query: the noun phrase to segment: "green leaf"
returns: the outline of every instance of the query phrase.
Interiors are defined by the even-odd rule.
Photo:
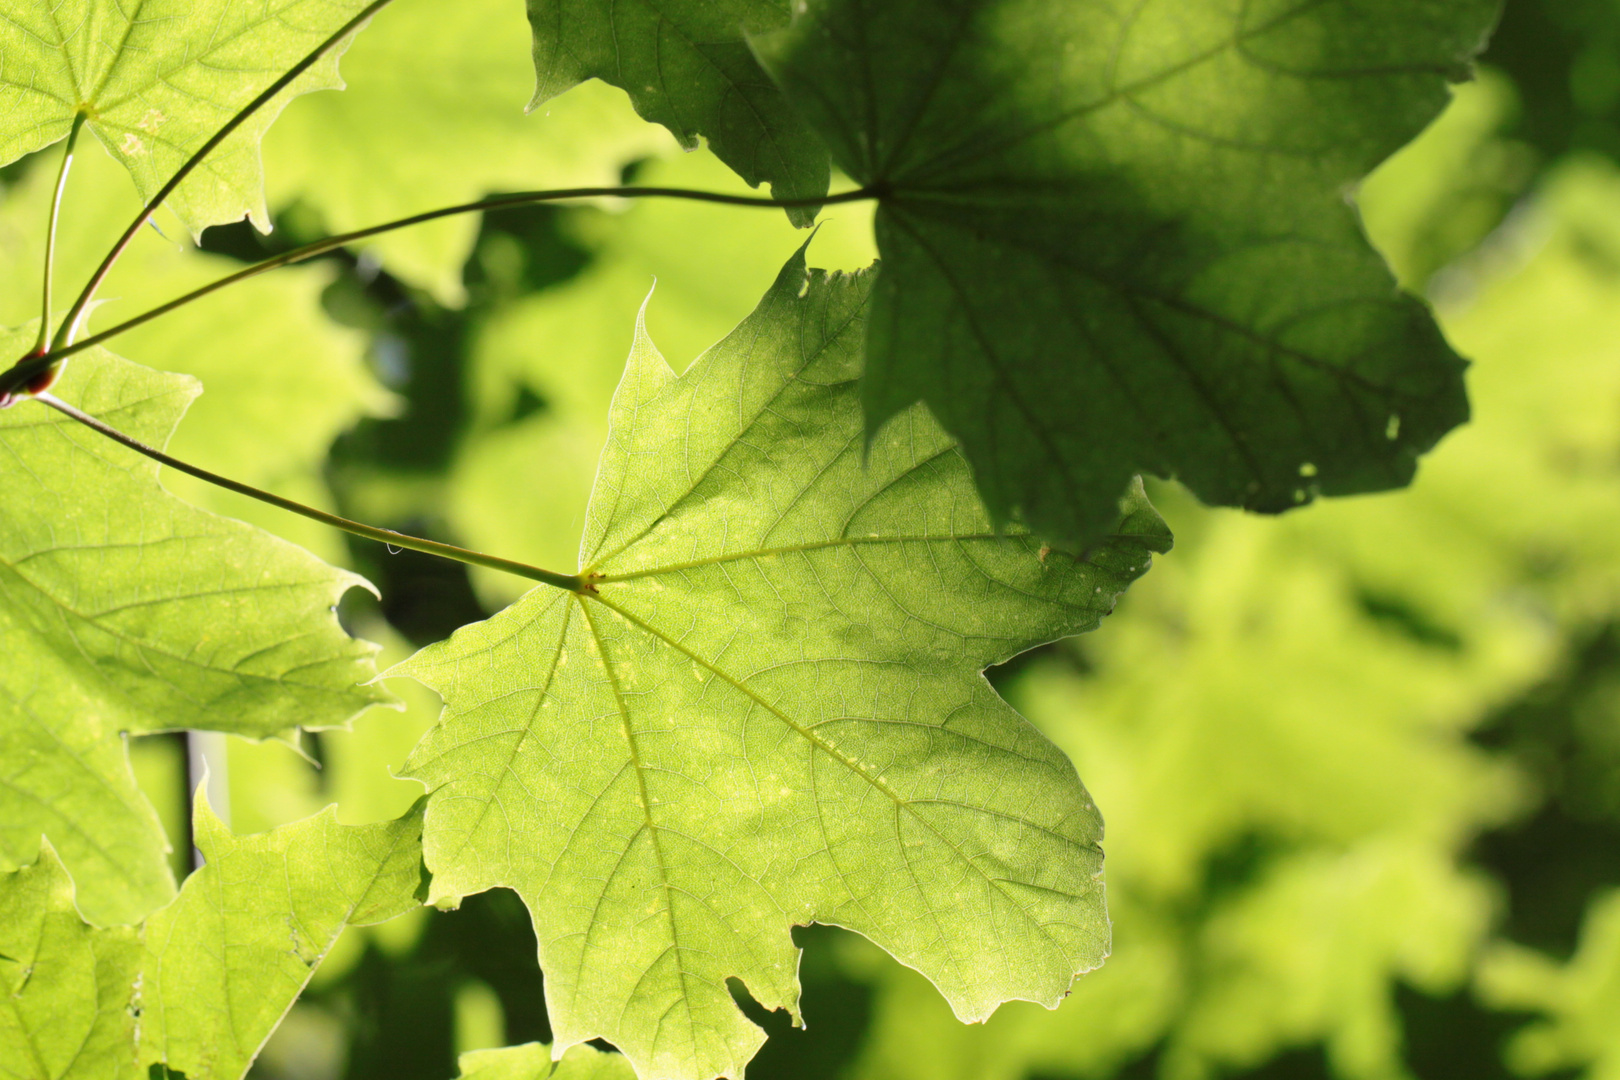
[[[151,197],[227,120],[362,9],[367,0],[269,0],[249,5],[220,0],[157,0],[132,6],[113,0],[19,0],[0,22],[0,165],[54,143],[66,135],[76,114],[86,115],[86,125],[130,173],[144,201]],[[271,228],[262,193],[259,141],[289,99],[300,93],[342,86],[336,70],[341,47],[335,48],[245,122],[171,196],[166,203],[195,235],[208,226],[249,217],[262,232]]]
[[[174,888],[162,853],[167,849],[155,816],[136,791],[118,735],[199,727],[264,738],[297,726],[334,726],[388,695],[363,683],[372,675],[374,646],[348,638],[331,613],[340,594],[363,581],[255,528],[189,506],[161,489],[154,464],[37,403],[25,401],[0,415],[0,632],[0,750],[5,782],[0,788],[0,856],[15,865],[32,859],[42,833],[50,836],[79,885],[79,901],[86,915],[99,923],[135,921],[169,898]],[[149,444],[163,445],[198,389],[190,378],[153,372],[94,348],[75,358],[58,385],[60,396]],[[0,332],[0,350],[22,353],[33,334],[29,329]]]
[[[416,907],[421,880],[420,806],[396,821],[357,827],[338,825],[332,809],[272,832],[248,837],[232,837],[199,796],[195,816],[198,843],[207,859],[171,903],[137,928],[93,929],[75,911],[73,883],[48,842],[36,863],[0,878],[0,980],[6,999],[0,1007],[0,1070],[32,1080],[115,1080],[152,1075],[183,1075],[190,1080],[238,1080],[345,926],[378,923]]]
[[[529,1043],[505,1048],[473,1051],[459,1056],[459,1080],[634,1080],[635,1074],[623,1055],[603,1052],[587,1045],[573,1046],[558,1061],[553,1062],[548,1045]]]
[[[238,1080],[251,1061],[345,927],[377,924],[417,907],[422,878],[420,805],[397,821],[348,827],[337,823],[335,808],[271,832],[235,838],[199,797],[193,820],[198,844],[208,863],[190,878],[174,902],[148,919],[138,1000],[141,1011],[139,1037],[142,1066],[158,1061],[194,1080]]]
[[[666,126],[687,149],[698,147],[700,135],[712,151],[752,186],[768,183],[776,199],[813,198],[827,193],[830,173],[826,146],[761,68],[744,38],[781,27],[789,20],[787,0],[528,0],[529,19],[534,32],[535,107],[587,78],[599,78],[624,89],[643,118]],[[814,219],[814,209],[789,210],[793,222],[804,227]]]
[[[1210,1075],[1260,1065],[1280,1048],[1321,1038],[1333,1075],[1352,1080],[1380,1080],[1403,1075],[1401,1017],[1394,998],[1396,981],[1435,997],[1457,991],[1492,919],[1493,883],[1483,873],[1459,868],[1450,844],[1405,843],[1373,836],[1344,852],[1321,850],[1275,859],[1254,888],[1219,908],[1202,927],[1196,954],[1212,974],[1179,1018],[1165,1058],[1183,1075]]]
[[[1111,527],[1115,497],[1136,471],[1178,477],[1207,502],[1278,512],[1313,497],[1399,487],[1412,477],[1416,457],[1467,416],[1459,361],[1418,301],[1400,295],[1343,197],[1348,188],[1437,114],[1495,16],[1497,0],[1382,0],[1369,4],[1218,0],[1142,6],[1077,5],[1056,0],[808,0],[789,29],[755,43],[768,68],[829,141],[835,162],[857,181],[883,190],[875,226],[884,267],[874,292],[863,398],[871,428],[922,398],[961,441],[991,511],[1053,535],[1087,543]]]
[[[1012,997],[1054,1003],[1108,951],[1100,882],[1100,818],[1067,760],[996,696],[979,672],[1039,643],[1092,628],[1170,538],[1139,490],[1125,500],[1117,534],[1082,556],[991,525],[955,446],[920,407],[897,418],[867,446],[856,389],[869,276],[806,272],[801,250],[750,318],[678,378],[640,332],[615,403],[580,554],[591,588],[580,594],[538,591],[396,668],[441,692],[447,712],[407,765],[432,791],[424,842],[439,903],[503,884],[522,894],[534,917],[553,1028],[561,1046],[606,1037],[648,1077],[738,1077],[764,1037],[736,1008],[725,981],[735,976],[763,1006],[799,1012],[792,925],[821,921],[853,928],[935,981],[963,1019],[981,1019]]]
[[[137,980],[141,956],[138,932],[130,928],[96,929],[85,923],[75,907],[73,883],[49,842],[44,843],[36,863],[0,877],[0,1061],[4,1075],[32,1080],[120,1080],[134,1074],[133,1022],[128,1010]]]
[[[270,203],[278,208],[296,201],[317,212],[329,231],[348,231],[437,207],[476,200],[492,192],[618,184],[624,165],[647,155],[674,150],[668,135],[638,119],[621,93],[602,84],[583,88],[526,117],[523,108],[534,86],[520,2],[516,0],[458,0],[453,4],[396,3],[379,14],[342,61],[348,86],[344,93],[312,95],[294,104],[264,141]],[[461,271],[477,234],[478,216],[464,215],[385,234],[366,245],[391,273],[428,288],[444,301],[462,300]]]

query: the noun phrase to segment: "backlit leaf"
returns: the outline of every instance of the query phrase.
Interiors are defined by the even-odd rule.
[[[984,1019],[1000,1002],[1021,997],[1052,1005],[1108,951],[1100,882],[1100,818],[1066,759],[995,695],[979,672],[1043,641],[1092,628],[1170,538],[1139,491],[1125,499],[1116,535],[1082,555],[990,524],[957,448],[920,407],[904,413],[867,446],[856,388],[869,276],[805,272],[802,252],[789,262],[758,310],[679,377],[640,333],[618,393],[581,548],[585,593],[539,590],[393,670],[428,683],[446,699],[446,714],[407,764],[432,790],[424,843],[438,903],[503,884],[520,892],[534,916],[552,1025],[561,1046],[604,1036],[650,1078],[738,1077],[764,1037],[736,1008],[725,981],[735,976],[763,1006],[799,1012],[792,925],[819,921],[853,928],[935,981],[962,1019]]]
[[[241,837],[231,835],[199,797],[195,817],[198,842],[207,859],[171,902],[139,927],[93,928],[75,911],[73,882],[47,842],[34,865],[0,876],[0,982],[8,1006],[0,1009],[0,1072],[29,1080],[122,1080],[181,1074],[191,1080],[240,1080],[264,1042],[346,926],[378,923],[416,907],[421,878],[420,807],[392,822],[356,827],[339,825],[332,810],[268,833]]]
[[[637,118],[621,92],[599,84],[579,89],[525,116],[534,83],[519,0],[459,0],[452,4],[397,3],[381,12],[342,61],[347,87],[343,93],[313,95],[296,102],[266,138],[267,186],[273,207],[298,201],[318,213],[329,231],[346,231],[503,191],[617,184],[624,165],[643,156],[674,150],[670,136]],[[477,232],[478,216],[465,215],[416,226],[371,240],[366,246],[393,275],[430,289],[444,301],[461,301],[461,270]]]
[[[608,408],[633,336],[633,314],[645,301],[648,330],[669,356],[696,357],[744,318],[804,236],[776,214],[690,201],[643,199],[617,214],[576,210],[568,220],[593,248],[591,265],[574,279],[498,309],[480,329],[471,350],[469,386],[476,417],[474,434],[457,451],[445,513],[457,536],[470,546],[547,566],[568,564],[577,554],[597,459],[606,436]],[[872,262],[869,208],[860,204],[829,208],[818,224],[808,255],[825,268],[856,269]],[[652,161],[638,172],[637,183],[740,192],[747,189],[709,154],[689,154]],[[524,583],[509,575],[473,569],[479,592],[503,605],[518,596]],[[546,484],[514,487],[509,478],[535,461],[547,462]],[[510,422],[516,399],[524,390],[544,401],[544,409]]]
[[[374,646],[348,638],[331,613],[339,596],[360,580],[250,526],[187,505],[160,488],[155,464],[33,401],[0,413],[0,644],[0,763],[0,856],[14,865],[33,860],[41,834],[49,835],[75,879],[84,914],[100,923],[135,921],[166,900],[173,890],[156,817],[135,789],[119,734],[204,727],[264,738],[297,726],[334,726],[387,695],[361,684],[372,675]],[[76,356],[58,385],[58,395],[149,444],[164,444],[198,389],[189,377],[157,373],[96,349]],[[0,333],[0,349],[20,355],[33,333],[28,329]]]
[[[0,988],[7,1005],[0,1009],[0,1068],[5,1076],[40,1080],[121,1080],[134,1074],[135,1054],[130,1006],[141,959],[140,935],[132,928],[97,929],[85,923],[75,907],[73,883],[48,841],[34,864],[0,877]]]
[[[140,1008],[139,1049],[143,1068],[156,1061],[198,1080],[238,1080],[344,928],[379,923],[417,907],[421,879],[421,807],[396,820],[363,827],[339,825],[334,808],[268,833],[234,837],[199,797],[193,826],[207,865],[187,880],[177,899],[147,920],[137,1002]]]
[[[1543,1014],[1515,1033],[1506,1050],[1505,1059],[1519,1075],[1569,1074],[1584,1066],[1592,1080],[1606,1080],[1620,1074],[1620,1035],[1613,1020],[1620,1011],[1620,893],[1609,891],[1598,895],[1588,908],[1576,954],[1564,964],[1534,950],[1506,942],[1498,943],[1482,962],[1479,983],[1482,997],[1494,1008]]]
[[[225,0],[155,0],[131,5],[112,0],[22,0],[8,5],[0,26],[0,165],[64,138],[76,113],[131,175],[144,200],[152,196],[233,115],[365,7],[365,0],[264,0],[252,4]],[[288,100],[297,94],[342,85],[336,71],[340,48],[335,48],[239,127],[172,195],[167,204],[192,231],[249,216],[262,231],[270,229],[262,192],[259,140]]]
[[[497,1049],[472,1051],[459,1056],[459,1080],[634,1080],[636,1075],[622,1055],[603,1052],[584,1044],[570,1048],[559,1061],[553,1062],[548,1046],[536,1042]]]

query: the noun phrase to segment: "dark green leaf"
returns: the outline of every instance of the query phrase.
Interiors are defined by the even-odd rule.
[[[1463,77],[1496,12],[1497,0],[1208,0],[1120,5],[1049,0],[809,0],[789,29],[756,44],[768,67],[831,144],[835,162],[859,182],[884,189],[875,227],[884,262],[869,325],[864,398],[870,429],[922,398],[961,441],[992,511],[1055,536],[1088,543],[1111,527],[1115,498],[1136,471],[1180,478],[1206,501],[1275,512],[1324,494],[1377,490],[1407,483],[1418,456],[1467,415],[1459,361],[1419,302],[1404,296],[1363,236],[1345,194],[1372,166],[1418,132],[1447,101],[1446,79]]]
[[[826,147],[760,67],[745,41],[745,35],[782,27],[789,17],[787,0],[529,0],[537,80],[535,106],[592,76],[626,89],[639,114],[666,127],[689,149],[697,146],[701,135],[710,149],[751,184],[769,183],[776,198],[814,198],[828,191],[829,169]],[[796,224],[809,225],[814,210],[789,211]]]

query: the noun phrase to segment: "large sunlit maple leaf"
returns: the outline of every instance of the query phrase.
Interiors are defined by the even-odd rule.
[[[552,1027],[561,1046],[603,1036],[627,1054],[643,1078],[739,1077],[765,1036],[736,1007],[726,981],[734,976],[763,1005],[799,1014],[793,925],[827,922],[855,929],[934,980],[963,1019],[981,1019],[1009,998],[1054,1004],[1109,948],[1101,885],[1101,819],[1067,759],[995,694],[981,671],[1037,644],[1092,628],[1170,537],[1139,489],[1125,500],[1115,533],[1087,552],[1050,546],[1016,528],[997,532],[975,493],[963,455],[920,406],[894,419],[868,444],[856,388],[871,274],[806,272],[802,252],[790,261],[758,309],[679,377],[641,332],[616,398],[581,549],[582,592],[541,589],[396,668],[441,692],[447,712],[406,764],[432,790],[423,841],[438,903],[500,885],[521,893],[534,915]]]

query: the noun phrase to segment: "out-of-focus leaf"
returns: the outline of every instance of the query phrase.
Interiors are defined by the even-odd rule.
[[[829,165],[826,147],[810,125],[763,70],[745,40],[747,36],[783,27],[789,19],[787,0],[527,0],[538,80],[534,100],[538,105],[588,78],[599,78],[626,90],[640,115],[669,129],[688,150],[704,139],[711,150],[751,186],[769,183],[774,197],[784,199],[814,198],[828,191]],[[808,225],[815,215],[811,209],[788,211],[795,224]]]
[[[523,894],[536,922],[552,1026],[561,1045],[606,1037],[650,1077],[738,1076],[764,1036],[735,1007],[725,980],[736,976],[763,1006],[798,1013],[792,926],[820,920],[852,928],[932,978],[964,1019],[981,1019],[1014,997],[1053,1004],[1106,953],[1107,927],[1097,880],[1097,813],[1066,760],[996,696],[979,672],[1039,642],[1092,628],[1169,537],[1140,492],[1125,501],[1115,537],[1082,556],[991,525],[955,446],[918,407],[867,444],[855,389],[868,277],[806,273],[801,250],[748,320],[679,377],[640,334],[618,393],[581,550],[584,593],[539,591],[392,670],[424,681],[446,698],[446,716],[411,757],[410,771],[431,787],[426,847],[439,902],[504,884]]]
[[[1495,17],[1496,0],[1384,0],[1369,4],[1187,2],[1144,6],[1079,5],[1048,0],[813,0],[799,6],[789,29],[754,42],[770,70],[830,143],[836,165],[880,194],[876,228],[883,264],[874,295],[863,396],[871,429],[920,398],[962,442],[980,489],[998,519],[1015,518],[1046,534],[1085,544],[1111,529],[1115,498],[1134,472],[1176,477],[1209,502],[1277,512],[1312,498],[1404,486],[1420,455],[1467,416],[1461,365],[1420,303],[1401,294],[1343,198],[1345,190],[1430,121],[1447,101],[1446,77],[1462,77]]]
[[[344,59],[345,93],[313,96],[297,103],[265,141],[270,201],[277,207],[296,200],[317,211],[331,232],[347,231],[502,191],[617,184],[627,162],[672,148],[669,136],[636,117],[621,93],[597,84],[552,101],[529,117],[523,113],[534,83],[518,0],[459,0],[452,4],[396,4],[380,13]],[[391,273],[430,290],[442,301],[460,303],[463,293],[460,273],[476,234],[478,218],[468,215],[416,226],[374,239],[366,245]]]
[[[0,165],[65,138],[76,114],[84,114],[87,126],[134,179],[143,201],[152,196],[233,115],[366,6],[366,0],[271,0],[250,4],[219,0],[161,0],[131,5],[112,0],[19,0],[8,5],[0,27]],[[341,47],[331,50],[273,100],[253,114],[191,174],[168,200],[168,205],[195,235],[208,226],[250,217],[262,232],[270,229],[263,198],[259,142],[288,100],[299,94],[343,85],[336,72]]]
[[[1610,893],[1598,898],[1589,908],[1576,955],[1564,965],[1538,952],[1508,943],[1497,944],[1480,965],[1479,986],[1484,997],[1494,1008],[1544,1014],[1544,1018],[1515,1034],[1506,1055],[1516,1072],[1529,1076],[1583,1068],[1589,1080],[1609,1080],[1620,1075],[1620,1028],[1614,1021],[1620,1014],[1620,893]]]
[[[393,401],[364,366],[361,335],[334,323],[321,309],[320,295],[330,276],[324,267],[290,267],[236,286],[115,339],[112,348],[145,365],[197,376],[206,387],[170,446],[175,455],[303,502],[327,503],[320,470],[332,440],[362,417],[390,411]],[[66,194],[56,256],[58,290],[86,278],[138,205],[113,162],[94,145],[80,148]],[[138,236],[109,278],[91,318],[91,330],[102,329],[240,268],[231,260],[201,253],[147,229]],[[21,182],[0,197],[0,320],[16,325],[37,316],[44,230],[55,172],[39,161]],[[327,529],[171,471],[164,483],[190,502],[265,526],[336,561],[343,551]]]
[[[1612,616],[1620,553],[1620,185],[1611,166],[1585,161],[1560,168],[1509,229],[1447,272],[1446,328],[1477,360],[1470,374],[1477,418],[1437,448],[1410,491],[1375,498],[1321,503],[1275,523],[1165,502],[1181,543],[1084,651],[1093,672],[1082,677],[1039,666],[1014,687],[1013,700],[1076,760],[1109,819],[1108,868],[1120,963],[1132,938],[1180,918],[1166,994],[1182,1003],[1159,1014],[1172,1077],[1201,1076],[1260,1062],[1288,1045],[1325,1041],[1339,1076],[1374,1078],[1397,1073],[1400,1042],[1391,984],[1397,979],[1439,994],[1455,990],[1489,929],[1490,899],[1479,878],[1457,867],[1460,845],[1525,804],[1521,786],[1465,737],[1468,728],[1554,670],[1565,630]],[[1091,1073],[1110,1046],[1126,1057],[1153,1040],[1130,1021],[1143,999],[1125,994],[1095,997],[1082,1015],[1092,1038],[1070,1040],[1070,1004],[1014,1030],[1009,1012],[978,1032],[942,1032],[885,1007],[857,1077],[933,1080],[933,1057],[915,1046],[947,1045],[985,1075]],[[1597,908],[1579,966],[1567,968],[1511,947],[1486,964],[1484,985],[1497,1006],[1546,1011],[1551,1019],[1515,1042],[1513,1062],[1527,1071],[1597,1064],[1607,1052],[1607,911]],[[1461,189],[1475,157],[1438,151],[1465,143],[1482,95],[1472,92],[1415,153],[1432,153],[1424,185],[1375,178],[1363,191],[1376,241],[1396,252],[1417,252],[1448,205],[1433,193]],[[880,994],[898,994],[903,974],[883,975]],[[1109,967],[1077,985],[1076,998],[1109,977]]]
[[[331,612],[341,594],[362,581],[254,528],[187,505],[159,487],[156,465],[36,402],[24,402],[0,414],[0,626],[0,756],[6,781],[0,788],[0,855],[14,866],[33,859],[41,834],[49,835],[77,883],[80,907],[96,923],[135,921],[166,900],[173,889],[158,821],[135,787],[119,734],[203,727],[264,738],[294,727],[334,726],[388,695],[364,683],[375,671],[372,646],[345,635]],[[57,395],[149,444],[163,445],[198,389],[189,377],[161,374],[93,349],[77,356],[58,385]],[[29,329],[0,332],[0,348],[22,352],[33,333]]]
[[[1514,87],[1496,71],[1485,68],[1475,82],[1457,86],[1450,106],[1425,132],[1379,167],[1361,186],[1356,197],[1369,234],[1405,288],[1422,293],[1437,272],[1472,250],[1501,222],[1534,176],[1537,163],[1532,149],[1501,134],[1514,118],[1517,105]]]
[[[1323,1040],[1336,1076],[1367,1079],[1404,1077],[1401,1020],[1392,1000],[1395,980],[1436,994],[1451,991],[1464,981],[1472,955],[1487,931],[1493,911],[1493,889],[1483,874],[1459,872],[1450,848],[1375,839],[1344,853],[1322,850],[1278,860],[1251,891],[1220,909],[1202,928],[1195,955],[1203,981],[1177,1025],[1167,1057],[1166,1074],[1186,1077],[1219,1075],[1221,1070],[1257,1066],[1283,1048]]]
[[[1132,904],[1130,896],[1111,886],[1108,900],[1115,936],[1113,952],[1103,967],[1078,981],[1070,995],[1054,1011],[1018,1001],[1004,1006],[982,1025],[962,1025],[925,978],[883,956],[845,965],[877,984],[870,1032],[848,1074],[851,1080],[1024,1080],[1031,1076],[1107,1077],[1150,1050],[1168,1028],[1186,998],[1187,960],[1173,927],[1164,917]]]
[[[1612,613],[1613,582],[1620,573],[1620,476],[1616,432],[1620,432],[1620,317],[1620,175],[1610,163],[1573,161],[1553,172],[1507,234],[1446,274],[1457,295],[1443,315],[1446,332],[1474,361],[1469,376],[1476,420],[1447,439],[1425,466],[1425,477],[1414,496],[1325,504],[1310,540],[1348,562],[1360,584],[1375,594],[1399,597],[1407,607],[1452,630],[1510,625],[1546,629],[1523,605],[1529,600],[1555,622],[1567,626]]]

